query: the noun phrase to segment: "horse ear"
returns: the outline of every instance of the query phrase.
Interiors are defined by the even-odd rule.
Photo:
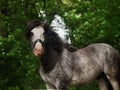
[[[51,30],[48,24],[49,23],[42,23],[41,25],[44,27],[45,31],[50,31]]]
[[[40,24],[44,27],[48,26],[48,23],[45,22],[45,23]]]

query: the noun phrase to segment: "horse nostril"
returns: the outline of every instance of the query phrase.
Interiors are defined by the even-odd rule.
[[[40,56],[43,52],[43,48],[41,43],[39,42],[37,42],[34,47],[33,51],[35,55],[36,56]]]
[[[42,51],[44,50],[40,49],[35,48],[33,51],[35,55],[35,56],[39,56],[44,52]]]

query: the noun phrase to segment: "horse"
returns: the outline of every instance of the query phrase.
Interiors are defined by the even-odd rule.
[[[97,80],[99,85],[99,89],[102,90],[120,90],[120,74],[119,76],[120,70],[120,57],[119,52],[110,45],[105,43],[97,43],[91,44],[83,48],[77,50],[73,52],[70,51],[64,47],[64,44],[60,37],[59,38],[58,34],[53,31],[48,24],[43,23],[37,20],[33,20],[29,22],[26,29],[27,29],[26,35],[29,41],[30,40],[31,42],[34,55],[40,59],[40,68],[39,72],[41,77],[44,81],[46,84],[46,86],[47,90],[68,90],[68,88],[70,85],[74,85],[76,86],[80,85],[80,86],[85,84],[88,83],[93,80]]]

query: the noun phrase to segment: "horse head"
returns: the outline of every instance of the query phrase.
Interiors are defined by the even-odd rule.
[[[40,21],[34,20],[30,22],[29,22],[27,26],[27,31],[26,35],[28,39],[32,42],[32,46],[34,55],[39,57],[40,56],[46,51],[49,51],[48,50],[48,46],[50,49],[50,47],[55,50],[55,51],[60,52],[62,51],[62,47],[63,45],[62,41],[59,37],[58,34],[51,30],[51,28],[45,23],[41,23]],[[46,49],[47,47],[47,50]]]

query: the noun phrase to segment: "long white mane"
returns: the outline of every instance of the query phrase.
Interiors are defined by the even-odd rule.
[[[58,34],[65,43],[71,43],[68,31],[70,29],[66,29],[66,26],[64,21],[62,17],[58,15],[55,15],[53,20],[52,21],[50,25],[57,34],[58,32]]]

